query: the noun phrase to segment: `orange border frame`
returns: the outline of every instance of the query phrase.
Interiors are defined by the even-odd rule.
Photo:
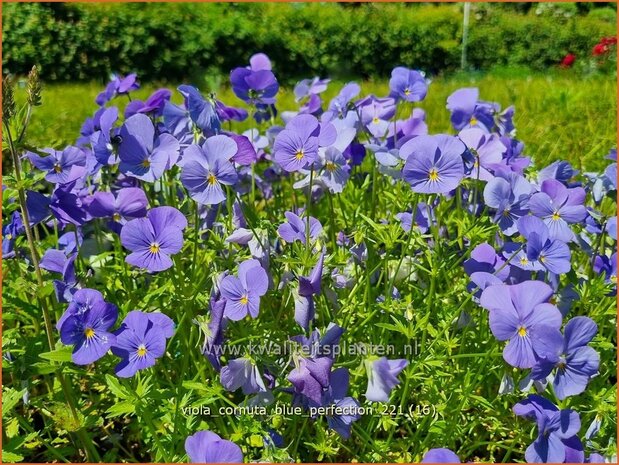
[[[85,0],[81,1],[75,0],[50,0],[50,2],[57,3],[294,3],[289,0],[269,0],[265,1],[257,0],[193,0]],[[394,0],[306,0],[301,3],[312,3],[316,2],[329,3],[351,3],[355,2],[368,3],[428,3],[421,0],[406,0],[402,1]],[[40,0],[31,1],[27,0],[0,0],[0,20],[2,16],[2,3],[39,3]],[[527,3],[579,3],[578,1],[566,0],[540,0],[536,2],[527,0]],[[469,0],[470,3],[515,3],[519,0],[495,0],[494,2],[481,0]],[[435,0],[431,3],[465,3],[452,0]],[[601,0],[592,0],[591,3],[618,3],[619,0],[615,0],[609,2]],[[617,65],[617,89],[619,93],[619,59]],[[616,351],[616,360],[618,364],[617,374],[619,378],[619,351]],[[619,321],[619,299],[618,297],[617,308],[617,316]],[[0,41],[0,63],[2,58],[2,44]],[[617,340],[619,340],[619,324],[617,324]],[[0,320],[2,315],[2,302],[0,302]],[[619,422],[616,431],[617,433],[616,440],[619,436]],[[0,166],[0,184],[2,181],[2,170]],[[0,325],[0,341],[2,337],[2,325]],[[617,130],[617,139],[619,142],[619,124]],[[0,275],[2,274],[2,263],[0,259]],[[619,106],[616,117],[619,123]],[[617,386],[617,395],[619,399],[619,383]],[[2,33],[2,25],[0,21],[0,37]],[[617,32],[619,37],[619,21],[617,24]],[[617,406],[617,412],[619,417],[619,400]],[[2,414],[2,406],[0,403],[0,418]],[[20,462],[24,465],[32,465],[27,462]],[[0,124],[0,139],[2,135],[2,128]],[[616,209],[619,216],[619,202]],[[2,283],[0,280],[0,293],[2,290]],[[0,402],[2,399],[2,392],[0,389]],[[0,448],[3,443],[0,435]],[[2,349],[0,346],[0,358],[2,356]],[[2,424],[0,419],[0,431],[2,430]],[[151,462],[144,465],[156,465]],[[2,102],[2,98],[0,94],[0,106]],[[507,465],[517,465],[513,462]],[[2,386],[2,379],[0,379],[0,386]],[[0,449],[0,458],[3,453]],[[2,362],[2,357],[0,359],[0,366]],[[0,204],[0,213],[2,208]],[[0,258],[2,254],[0,250]]]

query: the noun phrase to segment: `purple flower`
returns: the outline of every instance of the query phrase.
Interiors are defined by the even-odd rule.
[[[99,106],[103,106],[117,95],[122,94],[127,94],[140,88],[139,84],[137,82],[137,75],[133,73],[124,77],[115,75],[111,81],[107,85],[105,90],[98,94],[95,101]]]
[[[76,143],[80,148],[85,145],[89,142],[92,135],[101,129],[100,118],[106,111],[110,110],[114,110],[118,115],[118,110],[115,106],[108,109],[102,107],[97,109],[93,116],[86,118],[80,129],[80,133],[81,137],[79,137]]]
[[[333,361],[330,357],[319,357],[313,358],[300,356],[296,358],[295,367],[290,373],[287,378],[293,386],[295,393],[305,396],[310,400],[318,404],[322,404],[323,392],[330,386],[330,374]]]
[[[188,85],[182,85],[177,88],[185,99],[185,106],[192,122],[198,128],[206,135],[217,134],[220,130],[221,126],[220,119],[215,107],[216,103],[213,99],[205,99],[196,88]]]
[[[75,260],[77,257],[77,253],[72,251],[52,249],[48,249],[40,260],[40,267],[48,271],[61,274],[63,280],[53,280],[54,288],[58,302],[69,302],[73,299],[73,295],[77,290],[77,280],[75,272]]]
[[[566,324],[562,340],[557,342],[555,358],[539,360],[530,374],[533,379],[540,380],[546,379],[553,369],[557,368],[553,383],[554,391],[558,399],[562,400],[569,396],[577,395],[584,392],[590,379],[597,374],[600,361],[599,353],[587,345],[593,338],[597,332],[597,324],[588,317],[578,316],[573,318]]]
[[[600,256],[596,256],[594,260],[593,267],[594,271],[598,274],[604,274],[606,282],[611,283],[615,286],[615,288],[612,294],[613,296],[616,292],[617,276],[617,254],[616,252],[611,255],[610,259],[604,255]]]
[[[315,266],[308,277],[303,276],[299,276],[299,294],[303,296],[310,296],[320,294],[321,290],[321,280],[323,271],[324,257],[324,253],[321,253],[317,262]]]
[[[611,216],[607,221],[606,226],[606,230],[610,238],[611,238],[616,241],[617,239],[617,216]]]
[[[179,140],[182,146],[188,145],[194,141],[193,123],[190,118],[188,110],[183,106],[179,106],[166,101],[162,110],[163,128]]]
[[[510,236],[517,232],[517,220],[523,216],[528,214],[528,209],[527,204],[531,194],[532,187],[524,177],[514,172],[498,173],[498,175],[487,183],[484,189],[484,200],[487,206],[496,210],[494,220],[499,226],[505,235]]]
[[[312,79],[305,79],[297,83],[294,88],[293,92],[295,96],[295,100],[298,102],[305,98],[310,96],[319,94],[325,91],[329,82],[332,80],[328,79],[320,79],[319,77],[315,77]]]
[[[58,220],[61,227],[68,224],[72,224],[76,226],[81,226],[89,220],[89,216],[86,208],[81,199],[74,191],[77,184],[80,179],[75,179],[65,184],[59,185],[55,188],[48,204],[46,200],[36,206],[35,215],[30,218],[37,218],[40,211],[43,218],[48,215],[43,215],[42,211],[47,203],[52,213]],[[75,173],[77,167],[73,167],[72,172]]]
[[[68,345],[74,345],[72,356],[73,362],[80,365],[90,364],[104,356],[115,342],[115,335],[107,330],[115,324],[118,314],[117,306],[105,301],[101,293],[92,289],[81,289],[74,294],[73,299],[56,325],[60,333],[62,343]]]
[[[388,138],[387,140],[390,145],[400,146],[410,139],[420,135],[428,135],[428,128],[425,121],[426,117],[425,111],[420,108],[414,108],[409,117],[404,120],[397,120],[395,126],[389,124]],[[397,135],[395,138],[393,134]]]
[[[119,168],[121,172],[147,182],[153,182],[161,177],[166,169],[175,164],[178,158],[180,148],[178,140],[169,134],[162,134],[155,138],[155,129],[150,118],[143,114],[136,114],[125,121],[120,131],[121,142],[119,148],[120,164]]]
[[[411,186],[414,192],[430,194],[431,193],[448,193],[458,186],[464,175],[464,169],[462,155],[465,150],[464,144],[455,137],[446,135],[436,135],[434,136],[418,136],[406,142],[400,149],[400,156],[407,160],[403,170],[403,177]]]
[[[368,378],[368,385],[365,395],[368,400],[375,402],[388,402],[392,390],[399,382],[397,379],[398,374],[408,365],[408,361],[404,359],[388,360],[385,356],[374,360],[365,360],[365,365]]]
[[[560,181],[561,183],[566,184],[571,179],[579,173],[579,171],[574,169],[569,162],[560,160],[558,160],[539,171],[537,179],[540,184],[549,179]]]
[[[230,441],[222,439],[216,434],[205,430],[188,437],[185,442],[185,449],[191,463],[243,463],[243,454],[239,446]]]
[[[476,272],[485,272],[495,274],[499,279],[503,280],[507,279],[509,272],[509,265],[505,265],[505,261],[498,255],[493,247],[486,243],[482,243],[474,248],[470,255],[470,259],[466,260],[463,264],[465,271],[469,276]]]
[[[220,378],[222,386],[227,390],[233,392],[241,387],[244,395],[254,394],[261,392],[266,392],[266,388],[260,374],[258,368],[251,359],[244,357],[240,357],[229,361],[227,366],[221,368]]]
[[[17,237],[25,232],[20,212],[14,211],[12,215],[9,223],[3,225],[2,232],[2,258],[11,258],[15,256],[14,246]]]
[[[178,253],[183,245],[183,235],[182,230],[187,227],[187,221],[181,212],[172,207],[165,206],[152,209],[148,212],[147,217],[134,219],[126,223],[121,230],[120,238],[123,246],[132,252],[126,258],[126,262],[135,266],[146,269],[150,272],[156,272],[166,270],[173,265],[170,255]]]
[[[326,414],[328,426],[339,434],[342,438],[346,439],[350,437],[350,432],[352,427],[352,423],[360,418],[359,409],[359,403],[352,397],[347,396],[347,392],[349,387],[349,373],[348,369],[343,367],[333,370],[330,375],[328,390],[324,391],[321,406],[328,406],[332,405],[343,414]]]
[[[58,151],[51,149],[44,149],[43,152],[50,154],[44,158],[34,153],[27,151],[26,156],[35,167],[47,172],[45,179],[50,182],[59,184],[63,184],[69,181],[72,166],[80,166],[84,167],[86,164],[86,153],[77,147],[69,146],[62,151]]]
[[[225,311],[224,316],[231,320],[236,321],[241,320],[249,314],[252,318],[256,318],[259,312],[260,298],[268,291],[269,281],[267,273],[263,268],[258,260],[252,259],[245,261],[239,265],[237,276],[227,276],[221,281],[220,288],[221,295],[226,299]]]
[[[88,210],[91,216],[97,218],[111,218],[110,226],[116,233],[120,233],[121,228],[128,220],[143,217],[147,215],[148,200],[143,190],[139,188],[124,188],[117,191],[115,196],[112,192],[99,192],[95,193],[88,207]]]
[[[342,153],[336,147],[330,147],[326,149],[324,156],[324,168],[320,175],[320,179],[332,193],[341,193],[350,175],[350,166]]]
[[[207,358],[216,371],[221,371],[221,363],[220,358],[222,354],[222,347],[224,340],[224,331],[225,319],[223,318],[225,306],[225,299],[221,298],[219,291],[219,284],[228,272],[221,274],[218,278],[217,282],[213,289],[210,299],[210,311],[208,317],[201,317],[194,321],[198,326],[204,337],[204,341],[202,345],[202,352]]]
[[[99,129],[91,134],[89,138],[94,156],[98,164],[103,165],[107,165],[115,163],[115,156],[113,152],[113,144],[112,139],[114,135],[113,132],[118,132],[113,127],[118,118],[118,109],[115,107],[111,107],[106,109],[103,109],[98,122]]]
[[[256,162],[258,158],[257,152],[252,143],[245,135],[229,134],[229,137],[235,141],[237,145],[237,150],[235,154],[231,159],[231,161],[240,165],[246,166]]]
[[[468,176],[473,179],[478,179],[484,181],[489,181],[494,178],[493,172],[495,167],[500,164],[503,158],[503,154],[506,150],[499,137],[494,134],[491,135],[478,128],[470,128],[460,131],[458,136],[466,146],[473,160],[472,166]]]
[[[395,215],[396,218],[400,221],[402,229],[406,232],[409,232],[413,228],[417,229],[420,233],[424,234],[428,231],[431,222],[429,208],[425,202],[419,202],[416,207],[415,216],[413,220],[413,213],[409,212],[402,212]]]
[[[250,68],[238,67],[231,71],[230,76],[233,91],[237,97],[246,102],[253,105],[260,104],[271,104],[275,103],[275,96],[279,89],[279,85],[275,76],[271,70],[271,64],[265,54],[256,54],[250,60]]]
[[[238,146],[234,139],[224,135],[217,135],[206,139],[202,146],[191,145],[183,151],[181,181],[190,193],[191,198],[200,204],[218,204],[225,200],[226,196],[221,185],[234,185],[239,179],[233,164],[229,160],[236,154]]]
[[[540,219],[533,216],[526,216],[519,219],[517,223],[518,230],[527,241],[526,246],[527,259],[535,265],[537,262],[542,267],[553,273],[558,274],[567,273],[571,268],[571,255],[569,247],[565,243],[560,240],[551,238],[549,229]]]
[[[304,329],[308,331],[310,323],[315,317],[315,304],[312,295],[305,296],[300,294],[298,290],[293,293],[295,307],[294,316],[295,321]]]
[[[306,244],[307,235],[306,230],[308,221],[307,218],[302,218],[291,212],[285,212],[285,216],[288,221],[282,224],[278,228],[278,233],[283,240],[291,243],[298,240],[303,244]],[[322,231],[322,226],[317,218],[309,217],[309,228],[310,226],[309,236],[310,240],[314,240],[319,236]]]
[[[172,93],[168,88],[161,88],[152,93],[145,102],[138,100],[134,100],[129,103],[125,109],[125,119],[137,113],[147,114],[152,113],[153,116],[158,117],[162,115],[163,109],[166,103],[170,101]]]
[[[567,242],[571,241],[574,237],[573,233],[568,224],[583,222],[588,214],[584,204],[586,193],[584,189],[579,187],[577,188],[569,189],[560,182],[553,179],[546,179],[541,186],[541,191],[532,195],[529,201],[529,206],[531,213],[538,217],[542,218],[548,227],[551,238]]]
[[[321,282],[323,270],[324,256],[322,252],[315,266],[312,270],[309,276],[298,276],[299,286],[297,291],[294,295],[295,303],[295,321],[303,328],[307,330],[311,321],[315,318],[315,307],[313,297],[321,292]]]
[[[321,119],[323,122],[327,122],[337,118],[344,118],[348,112],[348,105],[360,92],[360,86],[353,82],[351,82],[342,87],[338,95],[331,100],[329,104],[328,109],[322,116]]]
[[[519,416],[536,421],[538,428],[538,437],[526,450],[525,457],[528,463],[580,463],[584,462],[584,456],[582,444],[576,435],[581,427],[579,414],[571,409],[559,410],[549,401],[537,395],[530,395],[523,401],[516,404],[513,408],[514,413]]]
[[[392,97],[378,98],[373,95],[369,95],[356,103],[361,118],[361,122],[374,137],[379,138],[385,137],[390,127],[394,127],[390,120],[395,116],[396,102]]]
[[[472,127],[480,127],[488,131],[492,130],[494,126],[494,113],[495,107],[491,104],[478,101],[479,96],[479,92],[477,88],[464,88],[456,91],[449,96],[447,100],[447,108],[451,113],[451,122],[454,128],[459,131],[465,128]]]
[[[427,451],[422,460],[421,463],[461,463],[461,461],[455,453],[449,449],[445,448],[435,448]]]
[[[487,286],[504,282],[509,277],[510,271],[510,266],[498,255],[493,247],[486,243],[482,243],[473,249],[470,258],[466,260],[463,264],[465,272],[471,277],[471,283],[466,287],[470,292],[477,288],[474,296],[478,298]]]
[[[561,325],[562,315],[554,305],[547,303],[553,292],[550,286],[540,281],[526,281],[520,284],[510,285],[498,284],[487,287],[483,292],[480,299],[481,306],[489,310],[490,329],[495,337],[500,341],[509,341],[503,352],[503,356],[506,362],[515,367],[522,368],[532,368],[538,359],[550,355],[552,350],[552,340],[557,341],[561,336],[559,329]]]
[[[604,172],[604,176],[609,182],[609,187],[614,190],[617,190],[617,163],[612,163],[606,168]]]
[[[305,168],[312,164],[316,161],[318,155],[319,137],[321,129],[318,121],[313,115],[298,115],[288,122],[285,129],[276,136],[273,146],[274,160],[285,170],[289,172],[297,171]]]
[[[391,91],[390,96],[396,99],[400,99],[409,102],[415,102],[423,100],[427,94],[428,86],[424,77],[420,72],[402,67],[397,67],[392,70],[389,86]]]
[[[313,330],[309,337],[301,335],[291,337],[292,340],[300,344],[303,353],[308,355],[313,358],[320,357],[328,357],[335,359],[340,339],[345,330],[334,323],[330,323],[322,336],[317,328]]]
[[[123,360],[115,367],[115,374],[120,377],[133,377],[136,372],[153,366],[158,358],[164,356],[166,345],[166,339],[174,335],[174,322],[168,317],[161,313],[147,313],[135,310],[128,313],[120,327],[116,332],[116,340],[112,347],[112,352]]]
[[[516,139],[505,136],[501,136],[501,141],[506,148],[507,149],[503,156],[502,164],[511,171],[522,175],[525,169],[530,165],[531,161],[530,157],[526,157],[522,155],[524,144]]]

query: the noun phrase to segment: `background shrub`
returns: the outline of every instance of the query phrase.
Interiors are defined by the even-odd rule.
[[[313,75],[329,75],[336,78],[357,77],[385,77],[396,64],[406,64],[433,74],[452,71],[460,65],[462,29],[462,5],[356,4],[167,4],[44,4],[10,3],[3,7],[3,68],[5,73],[24,74],[35,64],[40,65],[46,80],[106,80],[110,73],[135,71],[145,80],[163,80],[176,81],[197,76],[226,74],[256,51],[265,50],[276,64],[279,77],[285,81]],[[586,8],[574,5],[520,5],[474,4],[471,20],[468,59],[472,69],[487,69],[494,66],[525,66],[538,70],[558,64],[568,52],[580,58],[588,57],[594,44],[603,36],[615,35],[617,7]]]

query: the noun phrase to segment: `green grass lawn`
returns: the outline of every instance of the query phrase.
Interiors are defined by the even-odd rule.
[[[616,146],[617,87],[614,76],[581,76],[566,72],[550,72],[546,75],[503,71],[485,75],[467,74],[437,78],[432,82],[427,98],[419,105],[426,110],[431,133],[451,131],[448,112],[445,108],[446,99],[455,89],[466,86],[478,86],[482,99],[499,102],[504,108],[511,104],[516,106],[515,122],[518,138],[525,143],[527,155],[532,156],[537,166],[542,166],[553,160],[566,159],[580,170],[600,170],[608,163],[604,159],[610,148]],[[70,84],[49,84],[44,87],[43,106],[36,109],[31,126],[30,141],[41,147],[53,146],[58,148],[74,142],[84,119],[96,110],[94,99],[103,86],[93,83],[74,83]],[[372,93],[380,96],[388,94],[388,82],[367,81],[362,83],[362,95]],[[279,111],[296,108],[291,88],[280,90],[278,105]],[[235,97],[229,88],[220,88],[217,96],[229,105],[241,106],[242,102]],[[134,94],[134,98],[146,98],[157,86],[148,84]],[[325,96],[327,101],[339,91],[342,83],[332,82]],[[238,128],[250,127],[251,122],[243,122]],[[124,105],[126,101],[115,101],[114,104]],[[181,96],[175,95],[174,100],[179,101]],[[206,86],[200,86],[202,90],[207,90]]]

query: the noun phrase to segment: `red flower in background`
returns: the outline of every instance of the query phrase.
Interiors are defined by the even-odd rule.
[[[612,46],[616,46],[617,42],[617,37],[603,37],[594,47],[592,51],[592,56],[600,56],[609,53]]]
[[[576,59],[575,55],[571,53],[570,53],[565,56],[561,62],[560,66],[564,68],[568,68],[572,66]]]

